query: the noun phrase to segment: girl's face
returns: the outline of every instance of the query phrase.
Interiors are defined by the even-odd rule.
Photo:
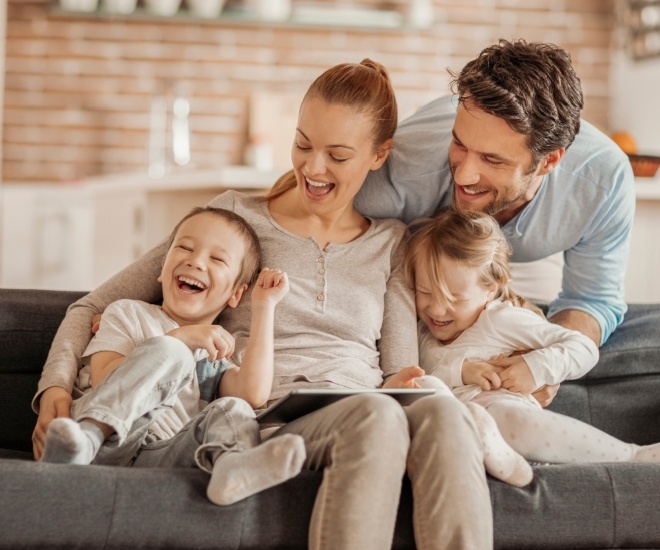
[[[372,138],[373,122],[368,114],[356,111],[353,107],[329,103],[314,97],[308,97],[301,106],[295,138],[292,149],[292,161],[299,191],[307,208],[313,213],[319,215],[336,213],[352,206],[354,198],[361,187],[369,171],[379,169],[387,157],[391,146],[390,139],[375,152]]]
[[[487,289],[479,281],[480,271],[476,268],[466,266],[453,259],[443,257],[439,267],[444,276],[448,289],[455,299],[453,303],[444,298],[436,297],[431,293],[432,287],[424,263],[418,261],[415,267],[415,297],[417,314],[436,338],[444,344],[448,344],[454,341],[467,329],[473,325],[487,304],[493,299],[495,292]]]

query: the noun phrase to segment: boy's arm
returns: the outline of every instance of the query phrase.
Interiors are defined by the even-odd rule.
[[[275,307],[288,291],[289,287],[287,274],[277,270],[264,268],[260,274],[251,294],[252,306],[252,314],[250,335],[240,368],[231,368],[223,376],[220,383],[219,393],[220,397],[229,396],[242,398],[254,408],[262,406],[271,394],[274,366],[274,315]]]
[[[110,373],[116,369],[123,363],[125,356],[119,353],[111,351],[101,351],[91,355],[91,386],[94,387],[104,380]]]

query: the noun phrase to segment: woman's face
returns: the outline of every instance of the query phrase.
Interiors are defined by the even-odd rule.
[[[362,185],[369,171],[380,168],[388,155],[391,145],[391,139],[376,150],[372,140],[373,121],[368,114],[359,112],[349,106],[328,103],[320,99],[312,97],[306,99],[301,106],[295,138],[292,149],[292,161],[299,191],[304,202],[311,211],[318,214],[330,214],[352,206],[354,198]]]

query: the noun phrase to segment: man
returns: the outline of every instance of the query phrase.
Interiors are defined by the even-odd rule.
[[[551,321],[585,333],[600,347],[621,322],[627,310],[623,285],[635,208],[634,178],[627,156],[599,130],[579,118],[583,103],[580,82],[572,67],[569,53],[553,45],[501,40],[453,75],[452,89],[458,96],[446,95],[425,106],[398,127],[393,150],[384,166],[369,176],[355,202],[361,213],[376,217],[397,217],[407,222],[432,215],[451,204],[461,210],[481,210],[496,217],[513,249],[512,262],[532,262],[563,251],[564,263],[561,292],[549,305],[548,316]]]

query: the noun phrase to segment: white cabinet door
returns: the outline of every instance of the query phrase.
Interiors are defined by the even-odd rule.
[[[93,213],[88,195],[83,188],[46,185],[17,185],[3,185],[1,236],[2,240],[1,283],[5,288],[35,288],[65,290],[86,290],[92,288],[94,259],[91,250],[91,238],[93,234]]]

